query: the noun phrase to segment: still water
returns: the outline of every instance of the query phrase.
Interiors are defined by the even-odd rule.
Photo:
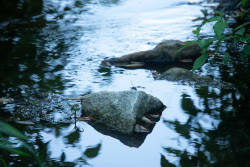
[[[28,91],[39,93],[46,92],[52,92],[64,97],[74,97],[103,90],[128,90],[133,87],[146,92],[160,99],[167,107],[164,111],[161,118],[152,131],[138,148],[127,145],[117,139],[99,132],[85,122],[77,122],[76,126],[82,131],[76,131],[74,123],[50,123],[38,121],[33,125],[20,128],[25,134],[31,138],[31,142],[39,152],[44,152],[43,159],[56,166],[80,166],[88,164],[95,167],[107,166],[114,167],[136,166],[153,167],[170,165],[183,166],[211,166],[231,164],[231,166],[245,166],[246,162],[245,156],[249,154],[249,128],[245,122],[244,114],[240,114],[243,109],[238,106],[239,102],[244,108],[245,102],[242,98],[245,91],[236,89],[226,90],[209,87],[194,88],[193,86],[183,85],[174,82],[155,80],[152,75],[152,71],[145,69],[128,70],[116,67],[106,68],[100,66],[100,62],[104,59],[153,48],[158,43],[165,39],[191,40],[195,38],[191,30],[201,22],[192,20],[202,16],[201,9],[210,10],[214,3],[201,3],[197,0],[85,0],[68,0],[40,0],[27,5],[24,0],[12,6],[15,13],[6,10],[6,17],[1,17],[1,31],[0,35],[2,58],[1,76],[1,96],[14,98],[19,100],[27,97]],[[231,68],[230,72],[226,66],[211,63],[203,67],[200,73],[205,74],[228,81],[242,69]],[[101,144],[99,154],[93,158],[83,156],[85,149]],[[3,113],[0,118],[4,119],[16,111],[16,105],[2,105]],[[10,155],[10,166],[26,165],[26,160],[19,160],[14,155]],[[51,105],[51,110],[55,111],[54,117],[60,117],[62,111],[73,112],[67,108],[56,108]],[[209,36],[210,30],[208,26],[201,32]]]

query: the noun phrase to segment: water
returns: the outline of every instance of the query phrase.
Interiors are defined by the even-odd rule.
[[[200,15],[200,6],[193,6],[197,9],[191,11],[189,15],[180,11],[188,11],[188,5],[175,6],[175,8],[170,7],[176,3],[176,1],[171,3],[170,2],[160,1],[156,3],[153,1],[143,1],[143,6],[141,1],[121,1],[118,5],[110,7],[95,5],[89,5],[91,15],[87,13],[80,15],[80,19],[74,25],[81,27],[82,35],[79,40],[78,47],[73,49],[77,49],[78,53],[73,55],[70,62],[65,68],[67,73],[65,74],[67,79],[73,81],[74,88],[66,90],[66,94],[71,94],[76,90],[102,90],[104,85],[112,89],[127,89],[138,82],[130,76],[134,76],[143,78],[150,78],[146,76],[152,74],[148,71],[142,70],[126,71],[122,69],[112,69],[108,72],[100,72],[100,62],[104,59],[110,57],[116,57],[133,52],[151,48],[164,39],[176,39],[185,40],[193,34],[183,25],[189,25],[190,30],[194,24],[191,20]],[[75,75],[72,75],[72,71],[74,71]],[[108,77],[104,77],[107,73]]]
[[[36,96],[42,92],[53,92],[64,97],[72,97],[103,90],[128,90],[134,87],[159,98],[167,107],[164,111],[161,119],[139,148],[127,146],[117,139],[99,132],[85,122],[76,122],[77,128],[83,131],[75,130],[74,123],[56,123],[50,124],[42,121],[33,126],[21,126],[13,123],[29,136],[38,152],[43,152],[42,158],[52,166],[67,166],[61,164],[62,159],[68,162],[68,166],[78,166],[89,164],[93,166],[164,166],[164,162],[179,166],[211,166],[231,164],[233,166],[245,166],[249,149],[249,128],[244,107],[249,108],[246,103],[245,87],[230,90],[207,87],[196,88],[186,85],[182,85],[174,82],[155,80],[152,76],[152,71],[144,69],[128,70],[116,67],[104,68],[100,66],[100,62],[104,59],[153,48],[156,44],[165,39],[191,40],[195,38],[191,30],[200,22],[192,22],[196,18],[202,16],[200,9],[209,8],[215,4],[198,3],[201,1],[172,0],[174,1],[158,0],[107,0],[69,1],[63,0],[41,1],[33,2],[26,6],[22,1],[16,4],[22,7],[17,8],[13,7],[20,16],[11,14],[6,11],[6,18],[1,17],[1,29],[0,38],[2,55],[1,76],[1,96],[22,100],[30,95]],[[233,64],[233,69],[226,66],[211,62],[204,66],[200,72],[234,83],[233,76],[238,76],[238,80],[244,83],[245,78],[237,75],[242,69]],[[59,120],[63,112],[71,112],[71,109],[64,106],[60,106],[55,101],[56,105],[49,106],[54,113],[54,117]],[[3,113],[0,118],[4,119],[10,117],[18,107],[18,103],[14,105],[2,105]],[[95,158],[88,158],[84,152],[90,147],[96,146],[101,143],[100,152]],[[29,162],[24,159],[19,160],[13,155],[9,155],[8,160],[11,166],[23,165]],[[207,35],[211,34],[211,27],[207,26],[202,32]]]

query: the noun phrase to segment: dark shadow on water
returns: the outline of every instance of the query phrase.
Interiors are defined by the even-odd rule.
[[[113,131],[108,129],[104,126],[102,124],[90,123],[89,123],[93,128],[104,135],[107,135],[117,139],[127,146],[132,147],[136,147],[136,148],[140,147],[143,143],[146,137],[149,133],[136,133],[129,135],[123,134],[116,132]],[[153,130],[153,126],[150,130],[151,131]]]

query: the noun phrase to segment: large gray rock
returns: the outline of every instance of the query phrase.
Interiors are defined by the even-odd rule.
[[[200,56],[201,49],[198,44],[194,44],[190,45],[182,50],[182,51],[178,52],[181,48],[185,46],[186,42],[184,42],[177,40],[165,40],[157,45],[154,49],[145,51],[138,52],[122,56],[122,57],[117,58],[113,58],[102,61],[102,65],[111,66],[117,66],[127,68],[136,68],[143,67],[154,64],[178,63],[193,62],[196,58]]]
[[[83,116],[90,116],[94,118],[97,122],[102,124],[106,126],[110,130],[119,132],[123,134],[133,134],[136,123],[141,120],[141,119],[145,114],[154,113],[161,113],[165,107],[162,102],[158,99],[141,91],[132,90],[128,91],[113,92],[103,91],[96,93],[86,95],[81,99],[82,103],[82,110]]]

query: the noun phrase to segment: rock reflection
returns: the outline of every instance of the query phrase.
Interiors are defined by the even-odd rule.
[[[109,130],[104,126],[100,124],[89,124],[96,130],[104,135],[107,135],[117,139],[123,143],[124,144],[130,147],[137,147],[137,148],[141,146],[146,138],[146,135],[147,137],[148,133],[136,133],[129,135],[123,134]],[[151,128],[150,130],[151,132],[153,128]]]

